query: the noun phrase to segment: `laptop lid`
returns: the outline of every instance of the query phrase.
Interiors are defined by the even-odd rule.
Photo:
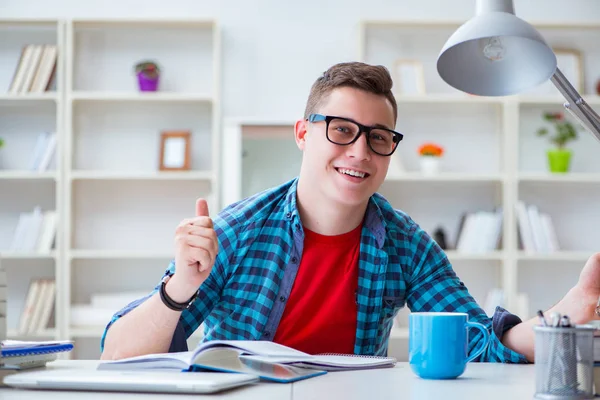
[[[260,381],[257,376],[233,373],[193,372],[182,372],[171,370],[122,370],[118,371],[83,369],[81,370],[49,370],[17,373],[4,378],[4,383],[9,386],[20,388],[37,389],[104,391],[174,393],[212,393]]]

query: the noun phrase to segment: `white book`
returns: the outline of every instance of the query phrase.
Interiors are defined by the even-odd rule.
[[[27,295],[20,318],[18,330],[19,334],[27,334],[29,329],[29,325],[33,315],[37,301],[41,286],[39,280],[36,279],[31,281]]]
[[[49,132],[43,132],[39,134],[34,148],[32,154],[30,161],[30,170],[37,171],[44,153],[47,146],[47,141],[49,140],[50,134]]]
[[[457,252],[462,253],[469,253],[471,250],[471,246],[470,244],[473,240],[472,236],[476,228],[477,218],[475,213],[469,213],[465,218],[463,226],[457,245]]]
[[[541,253],[548,253],[549,249],[545,240],[545,236],[542,225],[540,220],[540,216],[538,207],[534,205],[529,205],[527,208],[528,215],[532,229],[533,237],[535,245],[536,250]]]
[[[222,360],[227,359],[233,360],[244,359],[250,361],[258,361],[268,363],[286,364],[294,366],[313,368],[321,370],[339,370],[366,369],[394,366],[398,360],[392,357],[362,356],[331,354],[323,354],[311,355],[271,341],[225,340],[213,340],[199,344],[195,350],[186,352],[154,354],[127,358],[121,360],[104,362],[98,366],[98,370],[133,369],[148,369],[161,368],[183,370],[193,366],[208,367],[220,365]]]
[[[516,205],[516,209],[518,226],[524,252],[536,253],[536,246],[533,237],[532,227],[529,219],[529,215],[527,211],[527,205],[522,201],[518,201]]]
[[[552,220],[549,214],[545,213],[541,213],[540,218],[545,236],[545,239],[549,246],[549,251],[554,252],[559,251],[560,249],[557,236],[554,228]]]
[[[46,145],[39,162],[37,170],[38,172],[42,172],[47,170],[54,156],[56,150],[57,142],[57,137],[56,133],[50,133],[47,139]]]
[[[48,279],[46,282],[46,290],[43,296],[44,296],[38,320],[34,330],[39,331],[48,328],[53,310],[55,305],[56,284],[54,280]]]
[[[28,69],[30,59],[32,55],[33,47],[32,45],[28,45],[23,48],[20,60],[15,74],[11,85],[9,91],[10,94],[16,94],[20,92],[23,85],[23,81]]]
[[[55,240],[57,229],[57,214],[55,210],[52,210],[44,212],[42,226],[40,232],[39,239],[37,245],[37,252],[49,252],[52,248]]]
[[[56,62],[57,54],[57,45],[45,45],[43,49],[41,61],[30,90],[31,92],[40,93],[44,92],[47,88],[54,71]]]
[[[13,251],[21,251],[22,247],[23,239],[28,228],[29,222],[31,218],[31,214],[23,212],[19,214],[18,222],[14,233],[12,242],[10,248]]]
[[[40,206],[36,206],[30,216],[27,226],[27,228],[24,234],[21,250],[26,251],[33,251],[37,250],[37,245],[42,223],[43,223],[43,214]]]
[[[40,286],[33,309],[32,315],[27,328],[27,333],[31,334],[35,332],[40,322],[40,319],[44,309],[44,304],[46,300],[49,287],[47,279],[40,279],[39,281]]]
[[[40,45],[32,45],[32,53],[28,61],[27,68],[20,91],[21,93],[25,93],[30,91],[31,85],[38,68],[41,59],[43,47]]]

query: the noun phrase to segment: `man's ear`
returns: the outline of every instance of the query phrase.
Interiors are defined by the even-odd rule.
[[[297,145],[300,150],[304,150],[305,146],[305,142],[307,133],[307,121],[303,119],[302,120],[298,120],[295,124],[295,140]]]

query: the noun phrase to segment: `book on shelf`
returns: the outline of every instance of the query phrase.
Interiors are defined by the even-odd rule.
[[[460,219],[455,248],[457,252],[474,254],[491,252],[499,248],[502,236],[502,230],[503,210],[500,208],[492,212],[484,211],[478,211],[463,214]]]
[[[9,94],[28,93],[41,93],[47,91],[50,87],[56,72],[56,64],[58,52],[57,46],[52,44],[39,45],[33,44],[28,44],[22,48],[21,55],[17,62],[12,81],[8,90]]]
[[[38,135],[36,143],[31,156],[29,169],[32,171],[43,172],[49,170],[51,163],[55,156],[57,145],[57,136],[55,132],[43,132]]]
[[[55,240],[57,228],[57,213],[53,210],[42,211],[41,207],[35,206],[32,212],[24,212],[20,213],[13,237],[10,249],[11,251],[48,252],[53,248]]]
[[[518,235],[520,244],[520,248],[527,252],[534,253],[549,253],[559,251],[560,247],[553,222],[551,217],[548,213],[541,211],[539,207],[535,205],[526,203],[519,200],[515,206],[516,210],[518,230]]]
[[[232,362],[255,362],[263,364],[276,364],[327,371],[381,368],[394,366],[397,360],[392,357],[383,357],[352,355],[330,354],[311,355],[277,343],[268,341],[224,340],[206,341],[198,345],[195,350],[175,353],[164,353],[138,356],[100,364],[98,369],[152,369],[157,368],[190,371],[206,369],[217,369],[223,366],[228,359]]]
[[[40,331],[49,327],[54,310],[56,289],[56,285],[53,279],[38,278],[31,281],[19,321],[18,332],[23,335],[32,334]]]

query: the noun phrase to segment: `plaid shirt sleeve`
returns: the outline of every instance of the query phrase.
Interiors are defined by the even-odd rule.
[[[225,218],[214,218],[214,228],[217,234],[219,245],[219,250],[216,258],[215,263],[209,276],[200,288],[200,294],[191,306],[187,309],[183,311],[180,317],[178,329],[182,328],[188,338],[200,325],[211,311],[220,298],[221,291],[226,279],[226,272],[230,263],[230,259],[234,253],[234,249],[236,242],[236,234],[230,223]],[[107,325],[102,335],[100,344],[101,352],[104,350],[104,345],[107,332],[114,322],[131,311],[158,292],[162,280],[165,276],[174,274],[175,270],[175,261],[172,260],[162,276],[160,281],[148,295],[132,302],[115,313]]]
[[[410,238],[411,247],[414,251],[412,255],[409,287],[407,299],[408,306],[412,312],[463,312],[469,314],[469,321],[481,323],[485,326],[490,334],[489,344],[484,352],[473,361],[487,362],[527,363],[526,357],[504,346],[501,341],[504,333],[511,328],[521,322],[520,318],[497,306],[492,318],[488,317],[476,302],[462,281],[457,276],[444,252],[432,238],[423,230],[415,225]],[[483,333],[470,329],[468,349],[470,355],[483,344]]]

